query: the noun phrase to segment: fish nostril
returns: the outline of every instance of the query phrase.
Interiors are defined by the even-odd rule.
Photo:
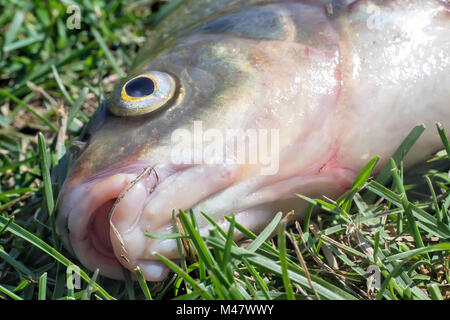
[[[145,97],[150,95],[154,92],[155,88],[155,84],[154,84],[153,80],[147,77],[144,77],[140,76],[142,77],[137,77],[131,80],[126,84],[125,89],[127,95],[131,97],[136,98]]]

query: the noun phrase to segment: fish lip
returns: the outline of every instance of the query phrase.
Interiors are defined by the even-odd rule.
[[[100,269],[100,274],[112,279],[123,280],[124,276],[119,258],[113,251],[106,250],[103,244],[98,242],[98,235],[92,235],[92,225],[99,206],[119,197],[124,190],[147,168],[153,168],[158,177],[157,180],[150,183],[145,183],[148,192],[147,199],[158,184],[160,179],[164,180],[183,171],[189,169],[185,166],[157,165],[152,167],[149,163],[143,162],[138,162],[133,164],[121,167],[106,170],[89,177],[82,182],[72,186],[69,179],[63,188],[58,203],[58,212],[56,224],[57,232],[65,247],[85,266],[91,270]],[[111,178],[122,180],[123,183],[117,186],[110,186],[109,196],[105,196],[102,200],[96,200],[100,205],[92,205],[93,202],[92,189]],[[81,223],[73,223],[77,220],[81,220]],[[152,175],[152,169],[148,174]],[[96,191],[98,194],[102,189]]]

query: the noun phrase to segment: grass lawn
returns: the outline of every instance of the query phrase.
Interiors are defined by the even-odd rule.
[[[112,281],[84,268],[63,248],[54,230],[55,202],[67,167],[66,152],[77,138],[97,106],[125,74],[138,50],[152,34],[152,29],[178,1],[174,0],[166,7],[164,2],[144,1],[125,2],[100,0],[75,2],[50,0],[40,1],[0,0],[0,294],[0,299],[298,299],[344,299],[435,300],[450,299],[450,148],[446,133],[438,127],[425,129],[433,131],[442,138],[442,149],[433,159],[408,172],[402,172],[402,157],[422,133],[423,127],[414,128],[384,171],[375,178],[371,174],[377,158],[371,160],[358,176],[351,190],[338,199],[311,199],[299,196],[310,203],[306,219],[286,227],[286,221],[278,214],[260,235],[254,235],[230,218],[232,228],[225,232],[217,226],[207,238],[201,238],[195,226],[195,217],[188,212],[180,212],[176,221],[179,232],[167,236],[176,238],[185,256],[178,265],[161,257],[174,271],[165,282],[147,284],[136,269],[137,281],[132,281],[127,271],[125,281]],[[79,266],[82,279],[80,288],[67,287],[67,278],[71,279],[74,266]],[[249,236],[244,246],[238,246],[231,238],[236,229]],[[76,17],[78,7],[81,14],[78,27]]]

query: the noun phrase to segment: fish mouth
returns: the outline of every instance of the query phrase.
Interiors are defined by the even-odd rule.
[[[126,262],[127,256],[122,253],[121,245],[122,238],[119,233],[127,234],[127,229],[133,228],[138,222],[148,197],[157,184],[160,177],[154,173],[144,174],[147,167],[143,164],[133,166],[124,168],[117,172],[104,172],[72,188],[64,188],[60,197],[61,201],[58,205],[57,230],[64,244],[80,261],[86,267],[91,270],[99,269],[100,274],[115,279],[124,279],[124,274],[121,266],[134,267]],[[151,272],[156,278],[165,276],[163,267],[159,261],[155,261]],[[167,175],[176,174],[175,170],[165,170]],[[124,260],[120,262],[120,258]]]
[[[226,230],[229,224],[224,216],[234,213],[238,223],[255,232],[261,231],[277,212],[281,211],[285,214],[295,208],[296,218],[304,211],[307,203],[299,200],[294,194],[299,193],[309,196],[320,194],[331,196],[335,196],[343,192],[354,178],[354,173],[343,170],[335,170],[328,172],[312,169],[300,176],[288,176],[270,179],[253,175],[238,165],[193,165],[182,167],[164,165],[152,166],[140,164],[123,168],[119,172],[111,170],[72,187],[70,182],[64,188],[60,197],[62,201],[58,206],[57,229],[65,246],[77,257],[84,266],[91,270],[99,269],[101,275],[115,279],[124,279],[123,267],[133,272],[138,267],[147,281],[161,281],[167,277],[169,269],[154,253],[158,253],[172,260],[179,259],[177,243],[175,239],[155,239],[147,237],[145,233],[158,234],[174,233],[173,222],[173,211],[192,209],[196,215],[200,234],[206,236],[211,225],[198,213],[205,212],[220,226]],[[237,233],[234,240],[238,240],[242,235]],[[343,177],[347,182],[342,185]]]
[[[140,164],[122,168],[119,172],[111,170],[97,175],[82,183],[70,188],[70,180],[62,191],[58,205],[57,230],[65,246],[86,267],[91,270],[99,269],[100,274],[113,279],[124,279],[123,267],[133,272],[138,266],[147,281],[160,281],[167,277],[169,270],[153,253],[159,253],[171,259],[179,259],[176,243],[170,239],[161,241],[148,238],[145,233],[165,234],[173,232],[172,217],[173,210],[188,209],[209,195],[211,191],[218,190],[230,183],[230,170],[207,169],[191,166],[177,167],[161,165],[155,166]],[[191,180],[198,174],[207,176],[219,171],[219,177],[211,179],[211,183],[205,186],[202,191],[192,195],[177,198],[176,205],[172,196],[189,190],[183,190],[184,181]]]

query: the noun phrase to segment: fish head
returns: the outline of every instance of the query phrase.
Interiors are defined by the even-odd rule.
[[[173,212],[193,209],[202,235],[207,234],[208,224],[199,212],[204,212],[225,229],[228,224],[224,217],[234,213],[238,222],[254,231],[261,230],[278,211],[287,212],[293,209],[300,213],[305,206],[294,193],[313,194],[317,191],[331,195],[343,190],[345,183],[335,177],[346,175],[328,164],[333,158],[333,144],[332,125],[328,121],[339,91],[337,52],[332,46],[322,50],[294,41],[286,41],[287,34],[275,34],[273,39],[253,39],[225,33],[217,34],[204,29],[161,44],[160,48],[138,63],[130,74],[98,109],[90,123],[90,136],[71,169],[58,200],[57,229],[65,245],[88,268],[111,278],[123,279],[122,266],[132,271],[138,266],[147,280],[156,281],[166,278],[169,269],[154,255],[159,253],[171,259],[179,258],[175,239],[153,239],[145,235],[173,233]]]

